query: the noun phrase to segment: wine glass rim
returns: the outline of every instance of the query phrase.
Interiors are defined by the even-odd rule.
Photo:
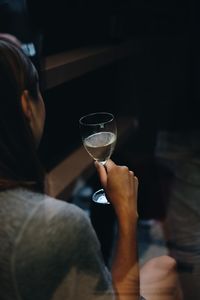
[[[102,115],[104,114],[110,116],[110,119],[106,121],[102,121],[101,124],[106,123],[112,122],[114,119],[114,115],[112,113],[108,112],[92,112],[94,113],[90,113],[83,116],[79,119],[79,122],[81,125],[94,126],[99,124],[99,122],[97,123],[93,122],[95,123],[87,123],[83,121],[85,118],[94,116],[95,115]]]

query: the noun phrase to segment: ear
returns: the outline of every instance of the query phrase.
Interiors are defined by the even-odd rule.
[[[30,99],[30,96],[28,90],[24,90],[21,96],[21,104],[22,110],[24,114],[28,120],[30,123],[31,121],[33,116],[32,107]]]

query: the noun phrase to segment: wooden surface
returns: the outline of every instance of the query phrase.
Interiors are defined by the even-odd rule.
[[[45,89],[49,89],[57,86],[72,79],[76,78],[89,72],[97,69],[101,67],[112,63],[116,61],[127,57],[137,52],[139,48],[139,44],[137,40],[126,41],[118,44],[101,46],[87,47],[77,49],[60,53],[46,57],[43,63],[43,68],[42,72],[44,80],[44,85]]]

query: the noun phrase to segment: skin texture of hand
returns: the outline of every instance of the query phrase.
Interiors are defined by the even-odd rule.
[[[138,181],[137,177],[135,177],[133,172],[129,170],[127,166],[119,166],[115,164],[112,160],[108,160],[105,166],[95,161],[95,165],[102,185],[110,202],[111,202],[114,208],[119,221],[124,217],[128,217],[129,216],[132,221],[135,219],[137,220],[137,199]]]

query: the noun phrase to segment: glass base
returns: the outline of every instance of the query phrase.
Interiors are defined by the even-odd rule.
[[[101,204],[110,204],[110,203],[107,199],[105,193],[103,189],[101,189],[97,191],[93,194],[92,199],[94,202]]]

